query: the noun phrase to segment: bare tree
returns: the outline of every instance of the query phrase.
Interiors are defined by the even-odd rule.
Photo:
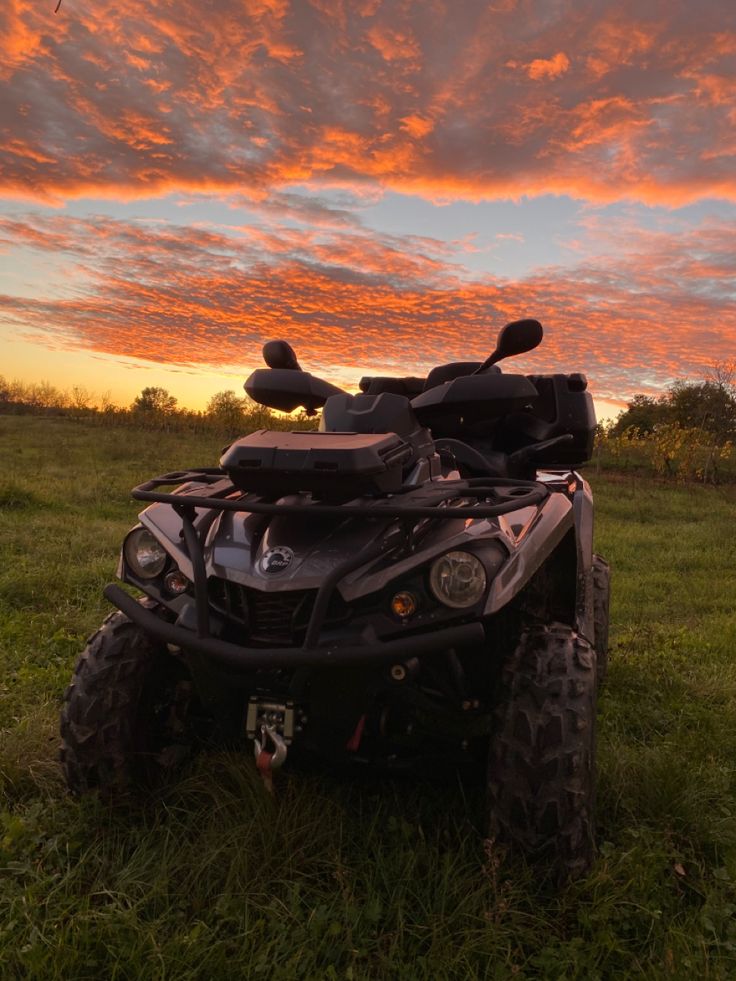
[[[726,361],[717,361],[712,364],[706,374],[706,380],[714,385],[719,389],[726,392],[733,397],[736,396],[736,360],[728,360]]]
[[[92,395],[84,386],[74,386],[72,390],[71,400],[71,404],[74,409],[78,411],[83,411],[89,409],[92,399]]]

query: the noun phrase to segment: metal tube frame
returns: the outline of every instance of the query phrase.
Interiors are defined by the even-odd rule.
[[[139,501],[170,504],[182,520],[182,534],[193,569],[197,640],[206,642],[211,636],[211,631],[204,546],[208,531],[219,512],[233,511],[257,514],[380,518],[449,520],[493,517],[542,502],[550,491],[540,482],[497,478],[476,478],[444,481],[381,497],[357,499],[358,503],[338,504],[313,503],[311,499],[299,504],[264,501],[261,497],[238,490],[230,480],[226,471],[219,468],[202,468],[168,473],[145,482],[132,490],[132,497]],[[334,590],[345,575],[381,556],[393,553],[410,541],[410,529],[405,527],[405,534],[375,545],[335,567],[319,587],[302,648],[292,649],[304,655],[319,650],[319,640],[323,624]],[[193,494],[188,491],[160,491],[162,485],[200,483],[212,488],[209,493]],[[107,589],[108,597],[121,609],[119,592]],[[474,504],[450,505],[451,500],[476,499]],[[206,509],[207,514],[197,516],[197,509]],[[493,497],[497,503],[486,503]]]

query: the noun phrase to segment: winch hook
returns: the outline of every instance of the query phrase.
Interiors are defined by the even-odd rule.
[[[286,760],[288,749],[283,738],[273,725],[260,724],[260,737],[254,737],[254,753],[257,767],[269,792],[273,794],[273,786],[272,777],[273,771],[280,768]],[[273,750],[268,749],[268,741],[273,745]]]

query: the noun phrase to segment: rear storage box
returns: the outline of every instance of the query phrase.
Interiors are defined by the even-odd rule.
[[[321,496],[346,498],[369,494],[396,492],[403,483],[403,467],[412,457],[412,448],[395,434],[324,433],[316,432],[282,432],[262,430],[236,440],[224,453],[220,462],[235,486],[241,490],[280,495],[302,491],[311,491]]]
[[[537,466],[579,466],[592,458],[596,423],[595,412],[591,395],[587,390],[587,379],[582,373],[537,375],[528,376],[538,391],[540,398],[534,413],[551,425],[547,438],[568,433],[573,436],[573,440],[561,446],[553,446],[536,458]]]

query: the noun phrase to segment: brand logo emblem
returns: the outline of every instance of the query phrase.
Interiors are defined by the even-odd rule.
[[[270,574],[280,573],[289,567],[294,557],[293,551],[288,546],[278,546],[267,551],[262,557],[259,564],[260,572]]]

